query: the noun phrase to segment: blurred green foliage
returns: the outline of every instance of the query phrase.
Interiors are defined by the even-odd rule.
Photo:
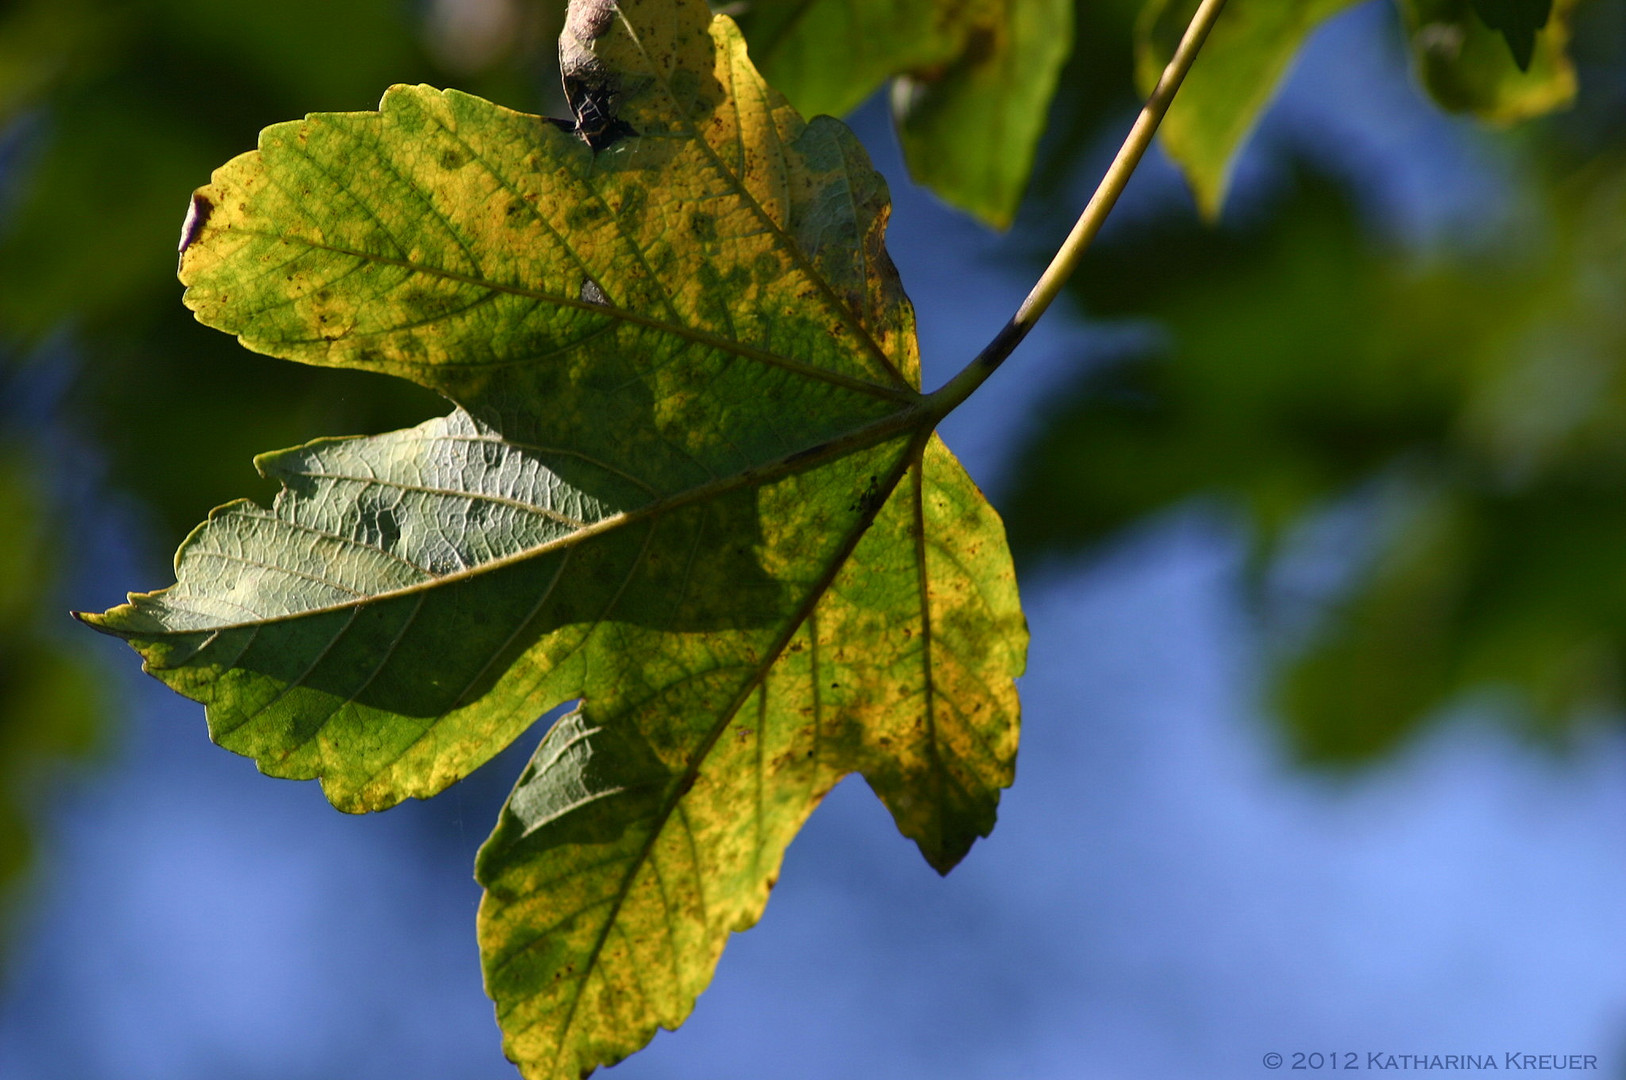
[[[1511,215],[1471,243],[1424,256],[1379,241],[1357,216],[1357,194],[1301,168],[1278,206],[1218,229],[1169,218],[1119,231],[1095,251],[1073,287],[1088,314],[1157,328],[1140,351],[1092,370],[1037,428],[1025,449],[1005,512],[1015,546],[1027,560],[1084,548],[1145,517],[1192,498],[1215,498],[1244,515],[1255,540],[1255,585],[1265,583],[1290,539],[1336,506],[1362,505],[1373,551],[1309,630],[1300,630],[1275,681],[1274,702],[1294,749],[1311,762],[1355,764],[1391,750],[1467,695],[1500,701],[1531,735],[1559,739],[1582,719],[1626,709],[1626,312],[1626,172],[1614,85],[1622,64],[1619,4],[1593,4],[1576,45],[1601,91],[1570,116],[1552,119],[1505,146],[1516,182]],[[1541,80],[1539,55],[1526,78]]]
[[[1486,26],[1502,34],[1507,42],[1516,64],[1521,71],[1528,71],[1533,57],[1538,33],[1549,23],[1553,8],[1553,0],[1470,0],[1475,12]]]
[[[1567,52],[1571,33],[1570,24],[1579,0],[1556,0],[1537,24],[1535,12],[1503,11],[1508,7],[1525,7],[1527,0],[1403,0],[1401,5],[1419,77],[1437,101],[1447,109],[1474,114],[1494,124],[1505,125],[1540,116],[1570,103],[1576,92],[1575,72]],[[1489,8],[1499,17],[1495,28],[1482,15]]]
[[[63,523],[42,480],[50,474],[35,447],[13,438],[0,441],[0,919],[6,917],[17,900],[34,852],[28,813],[36,796],[59,777],[53,767],[60,759],[87,756],[101,744],[104,708],[91,660],[78,641],[68,642],[58,622],[65,605],[42,611],[41,598],[53,597],[60,568],[57,555]],[[4,940],[0,938],[0,964],[5,960]]]
[[[1574,0],[1509,0],[1397,0],[1418,76],[1440,107],[1504,126],[1567,106],[1575,94],[1574,70],[1567,53]],[[1160,134],[1163,147],[1186,174],[1204,216],[1218,218],[1229,183],[1231,165],[1306,40],[1317,27],[1356,4],[1358,0],[1231,0],[1168,114]],[[1136,80],[1142,92],[1149,94],[1178,44],[1200,0],[1148,0],[1136,26]]]
[[[1218,217],[1229,183],[1231,165],[1306,39],[1319,24],[1353,5],[1354,0],[1229,0],[1224,16],[1216,25],[1160,129],[1160,143],[1185,172],[1200,208],[1208,218]],[[1136,82],[1142,93],[1149,95],[1173,54],[1201,0],[1149,0],[1136,25]]]

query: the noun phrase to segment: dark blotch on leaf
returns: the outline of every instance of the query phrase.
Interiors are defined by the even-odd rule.
[[[567,214],[566,220],[568,225],[575,229],[584,228],[606,216],[608,210],[599,202],[581,202],[571,207]]]
[[[691,225],[695,238],[705,245],[715,245],[718,240],[718,233],[715,217],[711,214],[697,211],[691,215]]]
[[[771,253],[767,252],[760,252],[754,259],[752,267],[756,282],[761,285],[771,284],[784,274],[784,268],[780,259]]]
[[[377,505],[361,507],[361,519],[366,532],[372,536],[377,546],[386,551],[394,551],[400,541],[402,533],[400,521],[396,509],[390,506]]]
[[[867,487],[854,501],[849,507],[850,511],[856,512],[868,517],[877,512],[885,499],[879,489],[878,477],[871,475],[868,479]]]
[[[214,203],[205,195],[199,191],[194,193],[184,222],[178,249],[183,254],[196,239],[208,222],[214,210]]]

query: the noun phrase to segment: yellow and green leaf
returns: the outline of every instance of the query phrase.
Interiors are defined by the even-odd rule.
[[[577,1076],[628,1054],[687,1015],[730,934],[758,918],[791,836],[841,775],[860,771],[933,866],[946,873],[992,825],[999,792],[1012,778],[1025,633],[1001,522],[932,430],[939,413],[920,391],[913,314],[885,250],[886,186],[840,121],[802,118],[755,72],[736,26],[696,0],[573,4],[560,48],[574,128],[449,91],[397,86],[373,113],[321,114],[273,127],[196,194],[184,234],[181,275],[198,318],[273,356],[405,377],[452,400],[451,415],[381,437],[321,440],[257,460],[283,490],[270,510],[243,501],[217,509],[177,553],[177,584],[86,620],[131,642],[157,678],[207,705],[212,737],[278,776],[319,779],[336,807],[361,812],[436,793],[482,764],[557,704],[581,701],[543,740],[480,857],[482,954],[509,1052],[528,1077]]]

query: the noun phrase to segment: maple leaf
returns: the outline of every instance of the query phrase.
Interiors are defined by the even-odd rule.
[[[736,26],[698,0],[573,3],[560,47],[574,125],[513,112],[460,92],[396,86],[373,113],[321,114],[274,126],[195,194],[183,237],[181,276],[197,318],[277,357],[401,376],[444,394],[456,411],[404,432],[315,442],[256,460],[284,488],[270,510],[242,501],[217,509],[177,552],[177,584],[84,620],[131,642],[155,677],[207,706],[211,737],[277,776],[319,779],[335,807],[360,812],[435,794],[488,760],[552,707],[582,701],[544,737],[479,857],[481,951],[509,1054],[529,1077],[575,1076],[623,1057],[686,1016],[731,933],[757,920],[794,832],[843,774],[861,772],[933,866],[946,873],[993,824],[999,790],[1011,782],[1026,635],[1001,522],[932,430],[947,408],[920,390],[913,313],[883,246],[887,190],[849,130],[826,116],[805,123],[755,71]]]

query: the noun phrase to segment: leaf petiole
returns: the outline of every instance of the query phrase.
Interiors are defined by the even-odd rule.
[[[1225,4],[1225,0],[1202,0],[1179,44],[1098,187],[1056,255],[1014,315],[979,354],[948,382],[927,396],[928,406],[934,416],[942,418],[965,401],[1000,365],[1021,342],[1060,291],[1079,263],[1142,159],[1184,79]]]

